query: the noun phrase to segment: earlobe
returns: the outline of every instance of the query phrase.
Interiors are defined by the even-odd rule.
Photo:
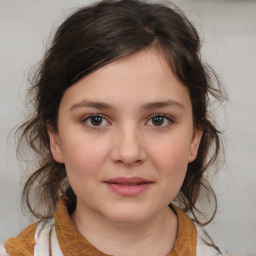
[[[189,151],[188,161],[189,163],[195,160],[197,156],[198,150],[200,143],[202,137],[203,131],[199,129],[195,129],[193,133],[193,137],[191,142],[190,153]]]
[[[59,137],[58,133],[52,130],[53,129],[48,129],[48,134],[50,142],[50,147],[54,160],[59,163],[64,163],[63,155],[61,149],[60,140],[59,142]]]

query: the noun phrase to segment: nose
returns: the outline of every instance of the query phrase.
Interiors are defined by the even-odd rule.
[[[123,127],[117,130],[114,135],[112,147],[111,152],[111,160],[117,164],[122,164],[128,167],[133,167],[141,164],[145,161],[146,157],[145,147],[142,136],[139,131],[136,127],[133,128],[127,125],[126,127]]]

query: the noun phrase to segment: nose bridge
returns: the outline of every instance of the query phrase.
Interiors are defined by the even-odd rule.
[[[130,121],[125,120],[123,124],[118,127],[117,128],[114,137],[114,141],[112,151],[113,149],[112,156],[114,161],[121,162],[126,165],[131,165],[136,163],[140,163],[144,161],[146,156],[144,148],[143,139],[143,138],[140,127],[135,123]]]

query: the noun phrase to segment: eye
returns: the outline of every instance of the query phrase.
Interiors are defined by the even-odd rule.
[[[173,120],[169,117],[165,115],[159,114],[152,116],[147,123],[148,125],[160,127],[165,127],[170,125],[170,123],[173,123]]]
[[[82,123],[84,123],[89,126],[94,127],[106,126],[108,123],[108,122],[103,116],[94,114],[95,115],[90,115],[85,117],[82,121]]]

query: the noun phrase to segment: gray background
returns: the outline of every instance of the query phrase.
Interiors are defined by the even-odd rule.
[[[209,62],[219,74],[229,94],[230,102],[223,108],[219,108],[217,115],[225,130],[226,162],[221,171],[213,180],[214,187],[217,193],[219,202],[218,212],[215,219],[207,228],[208,232],[213,236],[216,244],[235,252],[240,255],[256,255],[256,172],[255,168],[256,150],[256,64],[256,1],[220,0],[205,1],[193,0],[176,0],[175,3],[184,10],[197,27],[203,39],[203,58]],[[8,137],[10,130],[24,118],[26,111],[24,106],[26,91],[28,85],[27,78],[31,65],[39,61],[43,53],[50,35],[66,16],[77,7],[95,1],[61,0],[0,0],[0,75],[1,79],[0,92],[0,178],[0,238],[2,242],[9,237],[15,235],[30,222],[19,211],[19,199],[22,163],[16,161],[13,133]]]

